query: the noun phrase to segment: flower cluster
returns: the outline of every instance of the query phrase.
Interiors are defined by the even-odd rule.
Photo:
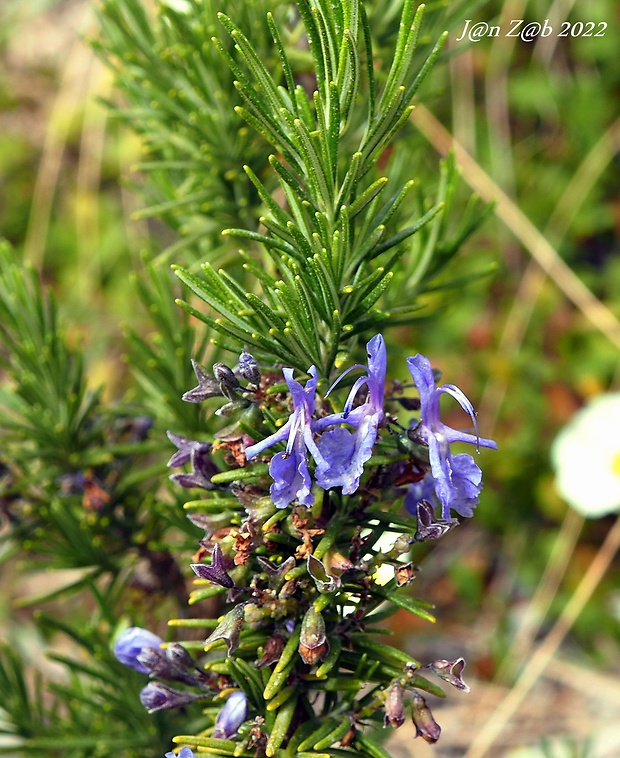
[[[131,627],[121,634],[115,642],[114,653],[117,659],[126,666],[154,678],[178,682],[204,690],[199,694],[185,690],[177,690],[159,681],[151,681],[141,691],[140,700],[150,713],[182,707],[209,697],[213,698],[219,695],[215,681],[198,668],[185,648],[178,643],[169,643],[164,651],[161,646],[165,643],[162,639],[150,631],[139,627]],[[241,692],[235,691],[229,695],[217,718],[214,729],[214,737],[227,739],[235,735],[247,718],[248,712],[248,704],[246,696]],[[193,758],[193,752],[188,748],[183,748],[180,753],[180,758]],[[175,755],[169,752],[167,756]]]
[[[283,427],[262,441],[246,448],[246,459],[252,459],[277,443],[286,441],[286,450],[273,456],[270,465],[270,473],[275,482],[269,492],[276,507],[283,508],[294,500],[309,507],[314,503],[306,453],[307,449],[316,463],[316,483],[323,489],[341,486],[344,495],[357,491],[364,464],[370,457],[383,417],[383,392],[386,369],[386,351],[383,336],[377,335],[368,344],[368,374],[355,381],[342,413],[332,414],[319,419],[313,419],[317,379],[316,366],[308,368],[309,379],[303,388],[293,377],[293,370],[285,368],[283,372],[293,401],[293,412]],[[363,404],[354,409],[352,407],[358,392],[366,383],[369,395]],[[329,427],[344,424],[353,427],[354,432],[339,428],[324,432],[315,443],[314,435]]]
[[[179,643],[165,644],[145,630],[130,629],[117,642],[118,659],[154,679],[141,692],[141,700],[151,713],[201,700],[215,704],[228,695],[201,746],[217,748],[223,740],[234,739],[258,756],[274,755],[282,743],[295,755],[319,745],[364,746],[363,730],[370,719],[397,729],[409,714],[421,739],[435,743],[441,732],[421,691],[436,692],[424,676],[427,671],[464,692],[468,689],[461,677],[464,661],[439,660],[425,666],[413,660],[403,666],[402,655],[372,641],[364,629],[399,589],[411,584],[417,570],[410,552],[417,542],[440,538],[458,523],[450,514],[472,515],[482,487],[482,474],[471,455],[451,451],[453,442],[495,448],[495,442],[479,437],[475,412],[465,394],[452,384],[438,386],[429,359],[417,354],[406,361],[414,384],[387,382],[387,349],[380,333],[367,342],[367,364],[350,366],[321,397],[317,366],[309,366],[306,381],[297,379],[293,367],[281,369],[288,391],[284,393],[279,372],[262,372],[251,355],[243,352],[234,370],[218,362],[210,374],[193,362],[199,385],[184,396],[191,403],[221,397],[227,401],[219,415],[239,414],[210,443],[167,433],[177,450],[168,464],[172,467],[191,466],[191,471],[170,477],[183,487],[200,487],[204,498],[192,501],[190,519],[205,531],[193,569],[198,587],[190,602],[221,594],[228,606],[203,643],[209,655],[201,671]],[[376,653],[386,666],[354,674],[360,693],[372,679],[375,695],[363,695],[345,707],[340,722],[311,713],[313,697],[298,693],[318,689],[329,676],[336,682],[358,670],[359,661]],[[471,418],[474,432],[456,431],[440,420],[440,399],[445,393],[455,399]],[[416,518],[409,529],[397,515],[395,526],[381,502],[404,496],[404,508]],[[354,370],[361,371],[340,407],[329,397],[338,384]],[[420,415],[405,427],[397,422],[395,406]],[[400,606],[431,619],[427,610],[408,596]],[[179,682],[200,692],[172,688],[166,682]],[[404,390],[415,385],[418,397],[402,397]],[[191,748],[182,748],[182,758],[192,758]],[[314,508],[317,489],[325,494]]]
[[[367,343],[368,367],[353,366],[347,372],[359,367],[367,371],[366,375],[357,379],[350,391],[343,412],[314,418],[317,381],[317,370],[313,365],[307,370],[310,377],[304,387],[293,378],[293,369],[285,368],[283,372],[293,403],[293,411],[284,425],[272,435],[246,448],[246,459],[251,460],[276,444],[286,442],[286,449],[271,457],[270,474],[273,480],[270,493],[275,506],[282,508],[295,501],[310,507],[314,501],[307,455],[308,451],[315,462],[315,482],[322,490],[340,486],[344,495],[353,494],[358,488],[365,464],[371,456],[379,429],[385,420],[384,399],[387,360],[385,344],[382,335],[377,335]],[[449,383],[437,388],[429,359],[419,354],[406,361],[419,395],[421,421],[409,431],[409,438],[427,451],[427,459],[418,459],[417,464],[425,485],[416,503],[428,498],[437,499],[441,505],[443,519],[450,520],[451,509],[468,518],[472,514],[482,487],[482,474],[472,456],[464,453],[453,455],[449,445],[456,442],[474,444],[479,447],[497,448],[495,441],[479,437],[474,407],[461,390]],[[472,418],[475,434],[455,430],[441,422],[439,400],[442,394],[450,394]],[[367,391],[364,402],[354,407],[358,395],[365,386]],[[417,488],[412,488],[408,496],[410,501]]]

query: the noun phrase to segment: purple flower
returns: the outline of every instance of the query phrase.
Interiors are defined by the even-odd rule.
[[[315,423],[311,420],[315,404],[315,395],[318,378],[315,366],[311,366],[308,371],[310,378],[304,387],[293,378],[293,369],[284,367],[283,371],[293,402],[293,411],[287,422],[277,431],[265,439],[245,449],[246,459],[252,459],[268,448],[280,442],[287,441],[286,451],[278,453],[272,457],[270,464],[270,475],[274,481],[270,490],[271,499],[277,508],[283,508],[296,499],[303,505],[310,506],[315,502],[311,489],[312,483],[307,463],[306,448],[310,451],[313,457],[317,459],[318,450],[313,438]]]
[[[314,427],[318,431],[334,424],[346,424],[355,428],[354,433],[341,427],[324,432],[317,443],[319,456],[313,455],[317,463],[316,476],[317,484],[324,489],[341,486],[343,494],[351,494],[357,490],[365,462],[371,457],[372,451],[384,414],[383,409],[384,389],[387,359],[385,344],[382,335],[376,335],[367,343],[368,363],[367,375],[358,378],[351,389],[342,413],[331,415],[319,420]],[[357,407],[352,408],[357,393],[365,384],[368,390],[365,402]],[[343,376],[354,368],[366,368],[362,366],[352,366]]]
[[[428,446],[431,470],[435,483],[435,493],[442,506],[442,517],[449,522],[451,508],[464,517],[472,517],[482,486],[482,473],[470,454],[451,455],[450,445],[455,442],[463,442],[489,448],[497,449],[496,442],[479,437],[475,413],[472,404],[460,389],[453,385],[447,384],[437,388],[430,362],[425,356],[418,354],[407,359],[409,369],[419,393],[421,406],[421,422],[415,431],[416,440]],[[473,435],[455,430],[440,421],[440,397],[443,393],[451,395],[471,417],[475,431]]]
[[[188,747],[183,747],[177,755],[172,751],[166,753],[164,758],[196,758],[196,757],[192,750]]]
[[[236,691],[231,694],[218,715],[212,737],[222,739],[228,739],[236,735],[241,725],[246,721],[248,713],[248,703],[247,698],[244,693],[240,691]]]
[[[142,673],[147,674],[151,671],[143,665],[138,659],[144,648],[157,648],[164,642],[161,638],[148,630],[138,627],[131,627],[121,634],[115,643],[114,652],[115,656],[121,663]]]
[[[211,490],[216,489],[211,481],[211,477],[220,471],[210,456],[211,444],[192,440],[172,432],[168,430],[167,435],[169,439],[178,449],[168,462],[168,467],[177,468],[191,461],[192,473],[182,473],[171,475],[170,479],[185,488],[192,488],[196,487]]]

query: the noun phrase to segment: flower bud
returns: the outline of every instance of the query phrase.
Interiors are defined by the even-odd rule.
[[[236,390],[242,389],[237,378],[234,373],[229,367],[222,363],[217,363],[213,365],[214,377],[219,384],[222,394],[227,398],[232,401],[236,398]]]
[[[248,703],[247,698],[244,693],[240,691],[236,691],[231,694],[218,715],[212,737],[220,739],[229,739],[237,734],[240,726],[246,721],[248,713]]]
[[[237,374],[250,383],[257,386],[260,384],[261,374],[257,360],[249,353],[244,351],[240,356],[237,368]]]
[[[194,668],[195,664],[193,659],[185,647],[179,643],[173,642],[166,647],[165,652],[167,659],[174,665],[180,668],[189,669]]]
[[[425,700],[418,692],[414,692],[412,704],[413,705],[412,714],[413,722],[416,728],[416,737],[422,737],[427,743],[432,744],[437,742],[441,733],[441,728],[434,720],[432,713]]]
[[[220,470],[211,458],[210,452],[213,445],[209,443],[194,441],[172,432],[168,430],[167,435],[170,440],[178,449],[168,462],[168,467],[177,468],[191,462],[192,472],[171,475],[170,479],[181,486],[188,488],[198,487],[210,490],[216,489],[210,478]]]
[[[145,674],[150,673],[150,669],[146,668],[137,658],[145,648],[157,648],[164,642],[161,638],[148,630],[138,627],[130,627],[118,637],[114,649],[114,653],[117,659],[126,666]]]
[[[191,363],[199,383],[198,386],[184,393],[182,399],[187,402],[200,403],[212,397],[221,396],[222,392],[218,381],[209,375],[201,365],[196,360],[192,359]]]
[[[159,648],[149,647],[145,647],[140,652],[137,657],[138,662],[142,665],[144,671],[162,678],[168,679],[169,677],[165,675],[167,669],[170,665],[166,658],[164,651]]]
[[[137,658],[152,677],[165,680],[181,682],[190,685],[201,685],[202,681],[196,674],[193,660],[187,651],[178,643],[172,643],[166,651],[159,648],[148,647],[143,649]],[[178,653],[179,648],[184,654]],[[188,672],[191,667],[192,673]]]
[[[320,613],[318,613],[312,605],[306,613],[302,622],[299,648],[299,653],[301,657],[306,664],[313,665],[325,658],[329,649],[326,637],[325,623]]]
[[[147,708],[149,714],[161,711],[185,706],[202,697],[193,693],[176,690],[160,682],[151,682],[140,692],[140,700],[143,706]]]
[[[403,687],[399,684],[395,682],[390,688],[387,695],[385,703],[385,709],[384,726],[388,726],[388,724],[394,728],[399,728],[405,722],[404,713]]]

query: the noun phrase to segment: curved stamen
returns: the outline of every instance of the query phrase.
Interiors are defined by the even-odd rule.
[[[352,409],[353,403],[358,392],[364,384],[368,384],[368,375],[363,377],[359,377],[353,385],[350,391],[344,406],[343,413],[344,419],[348,416]]]
[[[480,437],[478,429],[476,414],[475,410],[471,402],[463,392],[457,386],[450,384],[446,384],[437,389],[437,393],[444,393],[448,394],[454,398],[470,417],[472,420],[477,440],[476,448],[478,453],[480,452],[479,447],[479,443]]]
[[[367,372],[367,367],[360,364],[354,364],[347,369],[332,383],[324,397],[327,398],[331,392],[342,379],[354,369],[361,369]]]

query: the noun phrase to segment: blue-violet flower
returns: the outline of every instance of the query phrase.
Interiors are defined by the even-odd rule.
[[[213,738],[228,739],[236,735],[240,726],[246,721],[248,713],[248,703],[247,698],[244,693],[240,691],[236,691],[231,694],[218,715],[213,733]]]
[[[293,411],[287,422],[277,431],[265,439],[245,449],[246,459],[252,459],[268,448],[280,442],[287,441],[286,451],[278,453],[272,457],[269,471],[274,482],[270,489],[271,498],[276,507],[283,508],[296,499],[303,505],[310,506],[315,502],[311,489],[312,484],[306,457],[306,447],[317,460],[318,450],[313,438],[315,423],[311,420],[315,404],[315,395],[318,378],[316,367],[312,365],[307,372],[310,376],[304,388],[298,381],[293,379],[293,368],[284,368],[283,373],[293,401]]]
[[[383,410],[384,392],[387,360],[385,342],[379,333],[367,343],[368,363],[367,375],[358,378],[350,390],[343,412],[325,417],[317,421],[314,428],[318,431],[332,425],[346,424],[355,428],[354,433],[341,427],[324,432],[318,440],[319,457],[313,455],[317,463],[316,476],[317,484],[324,489],[341,486],[343,494],[352,494],[357,490],[365,462],[370,458],[384,414]],[[365,402],[353,409],[353,403],[358,392],[365,384],[368,390]],[[350,368],[340,378],[353,369],[366,367],[357,365]]]
[[[130,627],[118,637],[114,649],[114,653],[117,659],[126,666],[148,675],[151,671],[143,665],[137,658],[145,648],[158,648],[164,642],[160,637],[148,630],[138,627]]]
[[[177,754],[172,751],[167,752],[164,758],[196,758],[196,757],[192,750],[188,747],[183,747],[178,754]]]
[[[418,354],[407,359],[409,369],[420,396],[421,410],[421,421],[415,432],[418,440],[428,446],[431,470],[435,483],[435,492],[442,506],[442,517],[449,522],[451,508],[464,517],[472,517],[482,486],[482,473],[470,454],[451,455],[450,445],[455,442],[463,442],[489,448],[497,449],[497,444],[492,440],[479,437],[475,413],[472,404],[460,389],[453,385],[447,384],[437,388],[430,362],[425,356]],[[450,394],[471,417],[475,431],[473,435],[455,430],[441,422],[439,401],[442,394]]]

